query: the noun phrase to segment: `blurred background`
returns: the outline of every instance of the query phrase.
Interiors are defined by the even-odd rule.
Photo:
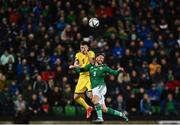
[[[131,121],[136,120],[147,120],[151,121],[156,120],[178,120],[180,115],[180,26],[178,0],[72,0],[0,0],[0,121],[11,121],[15,123],[27,123],[32,120],[85,120],[85,110],[73,101],[73,93],[78,77],[73,71],[68,70],[68,66],[73,63],[75,53],[79,51],[79,45],[82,40],[86,40],[90,42],[92,51],[102,50],[106,55],[106,62],[111,68],[115,69],[119,66],[125,67],[126,73],[121,73],[117,76],[108,76],[106,80],[108,91],[106,97],[106,105],[127,113]],[[100,27],[93,29],[88,26],[88,20],[92,17],[97,17],[100,21]],[[119,120],[115,117],[105,116],[107,120]],[[97,116],[94,112],[92,119]]]

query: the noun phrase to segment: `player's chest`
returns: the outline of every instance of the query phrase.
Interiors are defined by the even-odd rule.
[[[84,63],[88,62],[88,57],[87,56],[83,56],[79,59],[80,63],[84,64]]]
[[[103,67],[98,67],[94,66],[90,68],[90,75],[94,77],[100,76],[104,75],[104,71]]]

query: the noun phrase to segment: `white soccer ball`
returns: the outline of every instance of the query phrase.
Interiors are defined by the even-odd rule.
[[[98,27],[100,23],[98,19],[96,18],[91,18],[89,21],[89,26],[94,28]]]

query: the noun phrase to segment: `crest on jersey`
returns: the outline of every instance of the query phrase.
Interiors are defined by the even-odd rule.
[[[102,68],[104,67],[100,67],[100,70],[104,69]]]

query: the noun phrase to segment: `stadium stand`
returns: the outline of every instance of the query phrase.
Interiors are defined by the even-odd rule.
[[[73,63],[75,54],[79,49],[80,42],[85,38],[91,43],[91,49],[95,51],[99,50],[105,52],[107,65],[115,69],[120,65],[125,68],[126,73],[120,73],[117,77],[111,76],[106,78],[108,90],[106,101],[107,105],[125,111],[133,120],[134,116],[141,116],[140,118],[155,116],[160,119],[164,116],[171,117],[178,118],[180,111],[180,44],[177,43],[180,41],[180,26],[178,0],[72,0],[11,0],[0,0],[0,115],[4,117],[19,117],[24,116],[30,118],[36,116],[41,118],[49,116],[53,119],[53,116],[79,116],[83,119],[81,112],[85,112],[73,101],[73,94],[77,79],[77,75],[72,71],[68,69],[68,66]],[[93,29],[88,26],[88,19],[92,17],[97,17],[100,21],[100,27]]]

